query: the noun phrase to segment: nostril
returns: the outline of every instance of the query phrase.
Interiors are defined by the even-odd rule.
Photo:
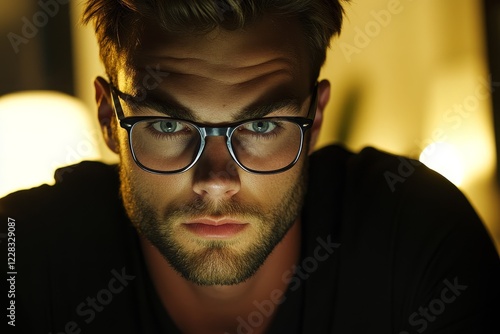
[[[194,192],[202,196],[208,196],[214,198],[225,198],[230,197],[234,195],[239,192],[240,188],[240,184],[239,179],[232,178],[230,179],[218,177],[214,178],[209,178],[202,180],[196,180],[193,186]]]

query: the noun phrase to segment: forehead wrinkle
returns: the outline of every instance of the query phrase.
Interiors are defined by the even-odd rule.
[[[211,59],[200,57],[180,57],[165,55],[146,54],[138,57],[139,63],[143,62],[148,63],[158,63],[158,65],[181,65],[186,64],[189,66],[195,65],[199,63],[200,66],[216,66],[233,69],[242,69],[265,65],[275,63],[275,62],[294,63],[294,62],[290,57],[282,56],[277,54],[273,57],[271,56],[259,58],[267,58],[257,62],[257,57],[249,55],[241,56],[232,56],[233,59],[227,57],[227,56],[221,59]]]
[[[248,62],[247,58],[231,61],[227,59],[223,62],[190,57],[182,58],[167,56],[145,57],[144,62],[150,64],[156,64],[158,73],[167,73],[170,75],[189,76],[193,76],[204,79],[210,80],[228,85],[244,84],[256,79],[275,74],[283,74],[292,77],[296,74],[298,67],[293,60],[285,57],[281,57],[263,60],[259,62],[252,61]],[[138,72],[147,75],[151,69],[151,65],[138,67]],[[146,58],[151,58],[148,62]]]

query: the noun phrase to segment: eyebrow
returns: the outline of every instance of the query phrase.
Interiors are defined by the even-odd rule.
[[[248,107],[244,109],[236,114],[236,119],[245,119],[262,118],[274,112],[281,111],[287,111],[291,112],[295,114],[299,114],[301,110],[301,105],[297,99],[289,98],[285,98],[280,100],[271,102],[267,104],[265,104]]]
[[[134,109],[140,111],[141,109],[148,108],[166,115],[173,118],[186,119],[186,120],[195,121],[194,113],[190,110],[176,103],[157,99],[157,98],[151,96],[143,100],[139,100],[134,96],[126,93],[120,92],[120,97]]]
[[[138,101],[134,96],[120,92],[120,97],[126,101],[130,106],[137,110],[144,108],[150,108],[169,117],[188,120],[194,122],[198,120],[193,111],[175,102],[163,100],[151,95],[146,100]],[[301,109],[301,105],[297,99],[291,98],[286,98],[268,103],[246,107],[246,108],[233,114],[233,121],[258,118],[262,118],[274,112],[280,111],[283,112],[287,111],[296,114],[300,113]]]

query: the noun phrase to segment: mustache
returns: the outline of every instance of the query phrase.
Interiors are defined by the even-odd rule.
[[[194,218],[202,216],[208,216],[216,218],[227,216],[236,217],[244,217],[261,218],[265,217],[265,214],[261,208],[255,205],[245,204],[233,200],[227,201],[208,201],[198,197],[184,203],[176,203],[169,206],[165,211],[165,213],[168,217],[173,218],[189,217]]]

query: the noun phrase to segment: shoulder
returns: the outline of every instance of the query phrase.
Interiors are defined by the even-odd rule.
[[[466,210],[471,208],[467,199],[458,188],[441,175],[428,168],[417,160],[381,151],[371,147],[365,148],[358,153],[354,153],[340,146],[327,146],[312,154],[310,161],[310,188],[316,192],[323,192],[332,197],[334,193],[342,192],[342,200],[349,206],[365,206],[378,211],[385,209],[387,214],[395,214],[399,212],[399,208],[404,207],[409,209],[412,205],[421,209],[428,205],[444,205],[450,203],[466,203]],[[335,183],[336,187],[332,187]]]
[[[116,167],[97,162],[82,162],[82,163],[57,170],[55,176],[56,182],[53,186],[45,185],[30,189],[18,191],[0,199],[0,218],[4,220],[9,218],[16,222],[16,235],[25,243],[31,246],[25,250],[38,250],[38,253],[51,252],[62,257],[61,249],[70,250],[81,247],[90,240],[95,240],[97,230],[102,236],[111,233],[117,227],[116,222],[122,214],[122,207],[120,203]],[[28,252],[32,256],[37,256],[37,252]]]
[[[415,160],[369,148],[364,149],[358,153],[352,153],[344,149],[333,146],[325,148],[315,153],[311,159],[311,180],[308,210],[314,210],[316,217],[330,217],[329,221],[335,221],[334,231],[337,236],[346,239],[352,247],[362,246],[389,252],[390,242],[398,244],[402,240],[419,248],[426,242],[426,248],[433,239],[438,242],[451,233],[467,238],[475,237],[490,240],[483,225],[475,211],[461,191],[444,177]],[[330,214],[333,209],[337,210],[335,218]]]
[[[118,193],[118,179],[115,167],[96,162],[84,162],[57,170],[55,176],[56,182],[53,186],[45,185],[30,189],[18,191],[0,199],[0,219],[15,221],[16,229],[16,234],[18,241],[31,246],[19,249],[19,256],[33,259],[44,255],[52,260],[81,253],[81,249],[92,240],[95,244],[96,236],[112,234],[121,211]]]
[[[347,232],[355,229],[358,237],[362,235],[360,231],[368,231],[367,238],[377,235],[380,241],[395,242],[392,246],[402,246],[401,240],[417,248],[433,246],[437,247],[452,236],[456,238],[483,240],[486,247],[491,243],[483,224],[465,195],[453,184],[436,172],[428,168],[418,161],[401,156],[391,154],[371,148],[365,148],[359,153],[350,155],[345,161],[344,169],[343,208],[343,216],[342,231]]]
[[[367,185],[383,185],[385,189],[378,189],[378,191],[385,190],[389,193],[394,192],[403,185],[410,178],[424,174],[424,178],[429,179],[429,182],[436,182],[436,180],[431,181],[432,177],[439,175],[423,166],[419,161],[381,151],[371,147],[365,148],[358,153],[354,153],[341,146],[335,145],[331,145],[322,148],[312,154],[310,160],[310,176],[315,180],[316,174],[322,178],[338,177],[334,175],[341,173],[343,177],[347,179],[351,186],[362,187]]]
[[[109,196],[110,193],[118,194],[118,180],[117,173],[114,166],[106,165],[102,163],[86,161],[79,164],[58,169],[55,174],[56,183],[52,186],[44,185],[35,188],[18,191],[8,195],[0,200],[0,213],[19,217],[34,218],[47,217],[49,216],[56,219],[69,210],[75,209],[75,206],[84,206],[90,202],[99,203],[100,199]],[[82,210],[79,214],[85,214]]]
[[[454,329],[461,328],[466,332],[481,328],[491,328],[493,316],[498,310],[496,299],[500,297],[500,291],[497,283],[500,278],[500,262],[495,248],[483,224],[464,194],[448,180],[415,160],[379,151],[373,148],[366,148],[356,154],[348,154],[341,162],[343,173],[337,178],[343,178],[342,188],[330,189],[327,193],[330,201],[342,201],[341,208],[331,222],[335,239],[340,245],[338,252],[338,287],[337,300],[340,309],[345,311],[337,322],[341,327],[345,319],[350,319],[349,312],[361,312],[374,315],[365,317],[367,322],[383,324],[385,316],[372,310],[384,308],[393,315],[393,328],[422,331],[429,327]],[[335,205],[314,208],[319,212],[318,216],[327,216]],[[335,162],[323,159],[324,163],[334,166]],[[357,302],[361,297],[366,301],[361,305]],[[328,172],[329,167],[323,166],[321,170]],[[320,182],[315,187],[322,187]],[[337,196],[334,191],[342,193]]]
[[[44,251],[53,251],[55,255],[62,249],[70,250],[82,246],[90,240],[96,240],[97,235],[105,235],[113,233],[122,214],[122,208],[119,196],[118,176],[115,166],[106,165],[98,162],[82,162],[82,163],[57,170],[55,177],[57,181],[53,186],[44,185],[34,188],[13,193],[0,200],[0,218],[15,220],[17,235],[33,249]]]
[[[390,228],[395,228],[394,224],[397,223],[397,228],[424,229],[438,230],[463,229],[484,230],[482,223],[466,196],[453,184],[444,177],[416,160],[380,151],[373,148],[365,148],[358,154],[352,156],[347,163],[347,183],[346,194],[350,199],[352,207],[360,205],[371,209],[373,213],[383,214]]]
[[[337,192],[342,191],[344,202],[351,206],[358,206],[362,205],[376,210],[385,208],[387,213],[395,214],[402,213],[401,209],[411,209],[412,206],[419,209],[431,209],[437,206],[451,209],[455,212],[460,210],[474,212],[467,199],[459,189],[445,178],[436,172],[428,168],[417,160],[381,151],[371,147],[365,148],[358,153],[353,153],[339,146],[328,146],[314,153],[311,157],[311,168],[310,177],[312,181],[311,187],[316,191],[328,185],[334,180],[340,185],[341,178],[343,189],[331,189]],[[459,203],[465,205],[458,208],[452,205]]]
[[[87,302],[91,296],[95,301],[96,293],[103,291],[106,299],[113,297],[108,291],[120,291],[138,274],[134,264],[135,241],[127,219],[125,218],[118,193],[118,178],[116,167],[96,162],[84,162],[77,165],[67,167],[56,172],[56,183],[52,186],[44,185],[32,189],[19,191],[0,199],[0,219],[14,221],[15,230],[15,268],[18,274],[16,280],[16,304],[24,306],[18,308],[18,324],[26,331],[33,326],[45,331],[61,331],[72,319],[77,321],[79,325],[96,324],[106,317],[96,317],[97,321],[93,321],[97,307],[93,310]],[[114,303],[108,308],[115,309],[126,306],[125,299],[132,295],[132,290],[127,288],[127,293],[121,293],[119,297],[124,303]],[[50,314],[39,311],[50,307]],[[3,230],[6,224],[1,224]]]
[[[49,260],[53,263],[66,260],[70,257],[74,257],[75,261],[79,258],[89,256],[82,251],[91,243],[97,248],[99,237],[112,235],[121,208],[118,195],[118,179],[113,166],[109,166],[98,162],[83,162],[57,170],[55,176],[56,182],[53,186],[45,185],[13,193],[0,200],[0,219],[4,220],[9,219],[15,221],[17,241],[30,247],[19,247],[17,253],[19,260],[25,260],[24,265],[35,263],[45,264]]]

